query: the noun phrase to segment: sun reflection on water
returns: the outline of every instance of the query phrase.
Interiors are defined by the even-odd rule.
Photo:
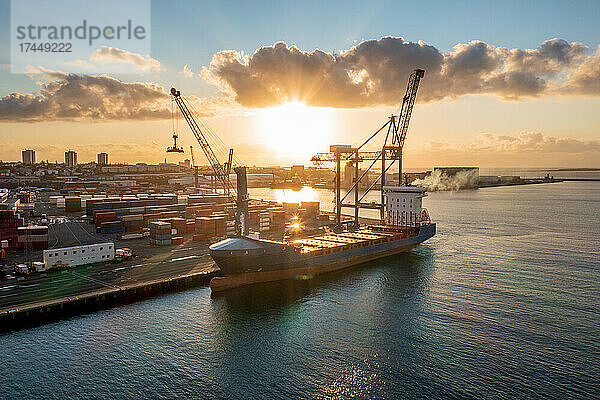
[[[299,203],[305,201],[313,201],[317,200],[315,192],[313,188],[308,186],[304,186],[301,190],[297,191],[290,189],[274,189],[276,197],[278,203],[284,203],[282,202],[291,203]]]

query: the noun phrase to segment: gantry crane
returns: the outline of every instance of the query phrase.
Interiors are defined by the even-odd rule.
[[[247,235],[249,231],[248,225],[249,221],[248,208],[248,201],[246,173],[246,167],[236,167],[234,170],[237,176],[237,190],[233,186],[229,178],[229,171],[231,167],[233,153],[231,149],[228,164],[228,168],[223,164],[221,164],[211,147],[203,132],[203,129],[208,132],[208,127],[197,118],[197,114],[187,100],[182,97],[180,92],[174,88],[171,88],[171,95],[185,119],[209,162],[213,171],[215,177],[220,183],[226,195],[235,200],[237,204],[236,215],[236,234]]]
[[[358,226],[360,208],[380,209],[380,218],[384,219],[384,198],[382,190],[381,203],[363,203],[362,201],[374,186],[380,182],[381,187],[385,186],[385,174],[396,161],[398,161],[398,185],[402,185],[402,152],[420,81],[424,75],[424,69],[415,69],[409,78],[407,88],[398,115],[391,114],[387,122],[358,147],[353,147],[349,145],[336,145],[330,146],[330,153],[319,153],[312,157],[312,161],[318,164],[325,162],[336,162],[335,192],[336,212],[336,230],[342,229],[341,218],[341,211],[342,207],[354,208],[355,212],[354,225]],[[341,197],[341,161],[347,162],[347,167],[354,167],[354,173],[353,184],[345,195]],[[381,173],[378,177],[360,197],[359,195],[359,184],[372,168],[381,159]],[[381,151],[369,152],[359,151],[387,127],[387,131]],[[359,163],[368,160],[372,161],[369,167],[359,176]],[[347,204],[343,202],[351,192],[354,192],[354,204]],[[392,161],[386,166],[386,159]]]

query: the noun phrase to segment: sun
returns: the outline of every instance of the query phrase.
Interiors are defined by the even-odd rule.
[[[311,107],[299,102],[290,102],[281,105],[266,108],[258,112],[258,129],[263,142],[273,150],[277,151],[280,157],[295,161],[301,161],[309,159],[314,153],[326,150],[330,139],[333,126],[333,110],[323,107]]]

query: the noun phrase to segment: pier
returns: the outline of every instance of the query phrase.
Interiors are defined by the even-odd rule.
[[[107,263],[93,266],[76,268],[33,276],[18,280],[3,280],[0,289],[0,331],[5,331],[38,325],[52,321],[142,300],[151,297],[195,287],[207,286],[212,278],[218,275],[219,270],[212,261],[206,250],[199,253],[197,248],[189,248],[177,253],[170,252],[142,260],[136,259],[120,264]]]

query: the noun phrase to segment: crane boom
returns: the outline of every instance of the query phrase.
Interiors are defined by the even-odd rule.
[[[249,197],[247,191],[247,182],[246,167],[236,167],[235,171],[237,178],[236,182],[237,190],[232,185],[229,178],[233,155],[233,149],[230,149],[227,165],[221,164],[211,147],[200,127],[200,125],[190,110],[185,100],[176,88],[171,88],[171,93],[182,114],[183,114],[189,126],[210,164],[216,177],[220,182],[227,196],[231,198],[237,197],[236,203],[235,222],[236,235],[248,235],[249,231],[249,213],[248,209]],[[195,178],[195,186],[198,187],[197,176],[198,166],[194,164]]]
[[[424,69],[416,69],[410,76],[405,95],[404,94],[402,105],[398,117],[398,124],[396,127],[393,144],[397,143],[400,149],[403,148],[412,112],[421,78],[424,76]]]
[[[236,192],[229,179],[229,174],[227,174],[224,168],[211,148],[198,123],[178,90],[171,88],[171,94],[182,114],[186,120],[192,132],[197,140],[212,168],[216,178],[221,184],[226,194],[233,197]]]
[[[311,159],[311,161],[316,163],[331,162],[336,162],[336,157],[335,153],[316,153]],[[378,160],[381,156],[382,151],[369,151],[367,152],[359,152],[359,161],[374,160]],[[356,149],[352,147],[351,152],[346,153],[342,153],[342,160],[347,160],[352,163],[355,161],[355,156],[354,156]]]

